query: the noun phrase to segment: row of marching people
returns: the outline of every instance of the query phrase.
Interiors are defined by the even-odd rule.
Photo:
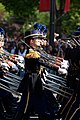
[[[80,81],[80,27],[78,27],[77,31],[76,31],[72,34],[70,39],[67,40],[68,43],[70,47],[69,47],[66,49],[65,58],[66,59],[69,61],[70,65],[68,70],[67,81],[67,86],[71,88],[72,90],[73,88],[73,92],[70,98],[67,100],[64,99],[63,104],[62,102],[62,106],[59,113],[62,117],[64,120],[69,120],[67,119],[72,120],[79,120],[80,118],[80,100],[79,102],[80,94],[80,87],[79,89]]]
[[[80,58],[78,53],[77,59],[77,63],[75,58],[74,60],[74,66],[76,63],[77,69],[76,71],[72,69],[73,65],[73,61],[71,57],[71,56],[73,52],[75,56],[77,49],[79,52],[79,43],[78,46],[76,42],[76,44],[74,43],[74,39],[72,38],[74,45],[75,44],[75,47],[70,43],[69,42],[69,47],[65,56],[69,60],[64,60],[64,58],[53,56],[49,54],[43,49],[46,44],[46,38],[47,30],[46,26],[45,26],[41,24],[35,24],[34,26],[34,30],[28,31],[25,33],[24,42],[22,39],[21,42],[23,43],[29,48],[25,57],[25,63],[23,57],[16,55],[11,54],[6,51],[2,48],[3,44],[4,44],[3,35],[1,36],[1,40],[0,42],[2,46],[1,47],[1,74],[0,89],[1,87],[0,94],[0,107],[1,105],[0,114],[1,120],[28,120],[31,114],[37,114],[40,120],[54,120],[62,118],[64,120],[78,118],[76,119],[80,119],[74,115],[79,116],[77,111],[76,111],[79,107],[79,95],[78,91],[79,87],[75,89],[73,85],[74,71],[75,73],[75,77],[74,82],[75,80],[76,85],[79,85],[79,72],[80,68],[78,62]],[[25,73],[23,78],[19,77],[18,74],[20,70],[25,69]],[[53,74],[48,71],[52,70],[54,74]],[[69,105],[70,107],[69,113],[68,114],[68,109]],[[74,107],[74,111],[72,109],[72,104]],[[1,29],[2,33],[0,34],[5,33]],[[74,103],[75,101],[75,106],[73,105]],[[56,97],[53,95],[56,94]],[[72,80],[72,84],[70,83]],[[77,114],[74,114],[76,112]]]
[[[3,28],[0,28],[0,120],[10,120],[14,119],[15,114],[16,116],[17,108],[18,104],[21,99],[22,93],[18,92],[17,90],[22,79],[19,75],[20,71],[23,71],[25,66],[24,62],[24,58],[22,56],[11,54],[4,49],[4,38],[5,32]]]
[[[26,44],[29,49],[29,53],[26,56],[26,64],[25,68],[27,72],[27,74],[25,75],[23,80],[19,88],[20,91],[23,91],[24,95],[23,100],[27,95],[27,100],[25,103],[26,107],[25,108],[23,119],[24,120],[28,119],[29,117],[32,113],[37,114],[38,114],[40,120],[54,120],[58,118],[59,119],[61,118],[67,120],[67,119],[71,119],[75,120],[80,118],[80,112],[79,103],[80,105],[79,98],[79,89],[80,73],[79,75],[80,67],[80,43],[72,36],[70,42],[69,40],[65,42],[68,44],[68,47],[66,48],[65,59],[68,59],[68,61],[60,57],[52,56],[51,55],[46,53],[43,48],[46,44],[46,36],[47,30],[46,26],[45,26],[41,24],[35,24],[34,26],[34,30],[28,31],[26,33],[24,39],[25,37],[25,43],[23,40],[22,42]],[[50,69],[53,69],[51,70],[56,71],[56,75],[52,74],[47,71]],[[57,97],[55,99],[54,94],[55,92],[57,95]],[[66,41],[62,41],[60,41],[63,43]],[[78,87],[73,87],[76,85]],[[78,54],[75,53],[79,52],[78,53]],[[24,83],[28,82],[27,83],[27,84]],[[27,90],[25,89],[26,87],[27,89]],[[24,88],[22,87],[25,86]],[[60,106],[61,104],[61,108]],[[70,106],[70,110],[69,108]]]

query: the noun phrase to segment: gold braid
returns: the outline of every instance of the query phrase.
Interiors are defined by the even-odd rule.
[[[68,105],[71,100],[73,96],[72,95],[63,109],[62,108],[61,114],[62,114]]]
[[[73,120],[72,119],[76,113],[80,108],[80,105],[74,112],[72,116],[71,116],[69,120]]]
[[[26,104],[25,108],[24,113],[25,114],[28,107],[29,99],[30,94],[29,89],[28,87],[28,92]]]
[[[70,107],[68,111],[64,120],[67,120],[67,118],[71,109],[73,105],[76,101],[76,98],[75,98]]]

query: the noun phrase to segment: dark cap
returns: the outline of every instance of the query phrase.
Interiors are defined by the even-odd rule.
[[[26,31],[25,33],[25,37],[23,38],[34,38],[38,37],[42,38],[46,38],[48,30],[46,26],[42,24],[37,23],[35,24],[34,25],[34,29],[30,31]]]
[[[73,36],[78,37],[80,36],[80,31],[75,31],[73,34]]]
[[[34,25],[34,29],[39,30],[42,38],[46,38],[48,30],[46,26],[43,24],[35,23]]]
[[[32,30],[30,31],[26,31],[25,33],[25,37],[23,38],[34,38],[42,36],[42,35],[39,30]]]
[[[80,31],[80,27],[78,27],[77,30]]]
[[[0,27],[0,33],[1,35],[5,35],[5,33],[4,29]]]

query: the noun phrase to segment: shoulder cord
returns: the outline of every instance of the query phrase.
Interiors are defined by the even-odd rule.
[[[26,104],[25,108],[24,113],[25,114],[28,107],[29,99],[30,94],[29,90],[29,86],[28,88],[28,93],[27,97]]]
[[[24,112],[25,115],[26,112],[28,107],[30,95],[29,86],[28,87],[28,93],[27,97],[26,104]],[[34,74],[30,75],[32,78],[33,75]],[[39,75],[40,74],[36,75],[39,76]]]
[[[76,101],[76,96],[75,98],[71,105],[70,106],[68,111],[64,120],[67,120],[67,118],[69,114],[72,107]]]
[[[64,111],[72,99],[73,95],[72,95],[65,106],[64,107],[60,113],[61,114],[63,114]]]
[[[74,112],[72,116],[71,116],[69,120],[73,120],[72,119],[77,112],[79,109],[80,111],[80,105]]]

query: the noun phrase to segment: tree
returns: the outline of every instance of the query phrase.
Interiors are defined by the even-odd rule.
[[[5,7],[6,11],[8,11],[8,12],[13,14],[14,16],[15,17],[11,17],[14,23],[15,22],[19,24],[22,24],[24,30],[30,27],[29,26],[29,25],[33,25],[35,21],[36,22],[40,22],[46,24],[49,29],[49,21],[50,23],[49,19],[50,19],[49,12],[45,13],[41,13],[38,11],[39,5],[40,0],[0,0],[0,1]],[[65,29],[67,33],[72,33],[77,27],[78,26],[80,25],[80,0],[71,0],[70,10],[71,11],[65,14],[63,14],[65,0],[56,0],[56,1],[58,5],[56,10],[55,25],[55,29],[56,27],[55,31],[59,33],[65,31]]]
[[[70,10],[71,11],[67,13],[61,18],[63,18],[62,21],[62,31],[65,31],[68,35],[71,34],[76,30],[77,30],[77,27],[80,26],[80,1],[78,0],[74,1],[76,0],[71,0]]]
[[[72,34],[74,30],[75,31],[76,30],[79,25],[80,27],[80,1],[78,0],[74,1],[76,0],[70,0],[70,4],[71,2],[70,7],[70,11],[66,13],[64,13],[64,8],[65,0],[55,0],[57,1],[56,14],[56,24],[55,22],[56,26],[56,30],[60,35],[62,31],[63,32],[66,32],[68,34]]]
[[[36,20],[36,16],[35,11],[37,11],[37,7],[39,4],[39,0],[34,0],[36,1],[32,0],[27,1],[29,0],[0,0],[0,4],[1,3],[4,5],[5,9],[10,15],[10,16],[7,22],[10,24],[10,23],[13,24],[13,23],[18,24],[21,28],[21,29],[25,27],[23,25],[27,24],[27,28],[26,29],[30,26],[28,25],[32,23]]]
[[[6,11],[10,12],[14,12],[12,13],[18,18],[25,20],[30,19],[35,15],[35,11],[37,10],[37,6],[39,5],[39,0],[2,0],[0,1],[5,7]]]

